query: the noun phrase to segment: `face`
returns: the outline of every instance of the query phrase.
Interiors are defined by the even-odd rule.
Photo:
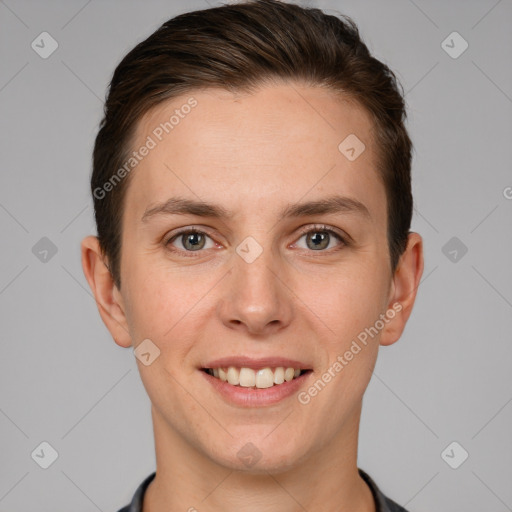
[[[113,290],[119,309],[118,323],[125,323],[127,333],[113,336],[119,345],[137,347],[144,339],[154,360],[147,366],[137,359],[142,381],[151,400],[157,435],[180,439],[200,456],[226,467],[249,470],[242,453],[259,459],[253,470],[284,470],[309,459],[326,448],[338,446],[357,430],[362,396],[368,384],[383,337],[394,337],[406,321],[397,311],[387,243],[386,194],[376,170],[377,159],[370,117],[356,104],[319,88],[283,84],[262,87],[256,93],[235,95],[224,90],[212,89],[195,92],[157,107],[139,122],[135,149],[149,142],[148,135],[155,144],[134,170],[125,200],[122,234],[121,291]],[[308,370],[295,379],[261,389],[231,384],[204,372],[204,368],[222,368],[241,367],[245,386],[260,368],[293,367]],[[263,386],[281,373],[262,370],[257,378]],[[172,129],[161,129],[177,110]],[[338,145],[353,133],[350,144]],[[227,374],[236,383],[237,370]]]

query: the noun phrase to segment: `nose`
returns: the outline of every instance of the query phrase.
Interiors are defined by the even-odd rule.
[[[289,325],[293,314],[293,294],[287,281],[287,277],[282,265],[274,257],[270,250],[264,249],[260,255],[252,261],[241,252],[242,256],[237,253],[232,258],[232,267],[228,277],[224,280],[223,287],[217,310],[222,322],[229,328],[245,332],[247,334],[265,336],[275,333]]]

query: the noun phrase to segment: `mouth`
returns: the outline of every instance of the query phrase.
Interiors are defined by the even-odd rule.
[[[228,366],[220,367],[212,368],[201,368],[201,371],[220,381],[233,387],[257,390],[279,387],[298,379],[312,372],[312,369],[306,369],[282,366],[258,368]]]
[[[226,403],[230,405],[243,408],[252,407],[268,407],[275,406],[291,398],[310,383],[314,371],[310,362],[302,361],[285,357],[270,355],[262,357],[253,357],[234,354],[213,360],[205,360],[197,369],[199,374],[203,376],[212,391]]]

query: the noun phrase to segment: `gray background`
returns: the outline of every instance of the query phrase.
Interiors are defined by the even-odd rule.
[[[413,180],[416,205],[412,227],[425,238],[425,269],[415,308],[400,342],[382,349],[364,401],[360,440],[359,466],[370,474],[385,493],[414,512],[431,511],[501,512],[512,509],[512,382],[510,376],[512,353],[512,187],[512,4],[511,0],[451,1],[322,1],[301,3],[353,16],[372,52],[397,72],[406,92],[410,132],[415,145]],[[117,346],[102,323],[80,265],[80,240],[95,231],[89,185],[92,146],[102,112],[102,99],[114,68],[125,53],[167,19],[181,12],[217,5],[216,1],[38,1],[0,0],[0,145],[1,153],[0,220],[1,235],[0,268],[1,359],[0,384],[0,512],[45,511],[114,511],[128,503],[140,482],[155,468],[150,402],[141,383],[133,353]],[[48,59],[42,59],[30,46],[42,31],[48,31],[60,46]],[[440,455],[454,440],[470,454],[467,460],[455,470]],[[31,455],[44,440],[58,452],[58,459],[47,469],[42,469]],[[440,44],[455,30],[470,44],[458,58],[451,58]],[[57,248],[57,254],[37,255],[46,236]],[[443,247],[454,236],[457,260]],[[461,447],[449,453],[452,463],[460,458]],[[469,249],[462,257],[461,243]]]

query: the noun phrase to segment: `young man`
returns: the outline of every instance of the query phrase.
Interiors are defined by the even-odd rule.
[[[134,349],[141,378],[151,400],[157,469],[143,481],[125,512],[224,511],[392,512],[405,510],[383,495],[369,475],[357,467],[358,431],[363,397],[375,364],[379,346],[397,342],[411,313],[423,269],[422,238],[409,230],[412,213],[410,173],[411,143],[404,125],[404,103],[392,71],[369,54],[352,20],[274,0],[259,0],[184,14],[170,20],[128,54],[114,72],[95,149],[91,183],[98,234],[82,241],[82,260],[85,276],[96,298],[101,317],[118,345]]]

